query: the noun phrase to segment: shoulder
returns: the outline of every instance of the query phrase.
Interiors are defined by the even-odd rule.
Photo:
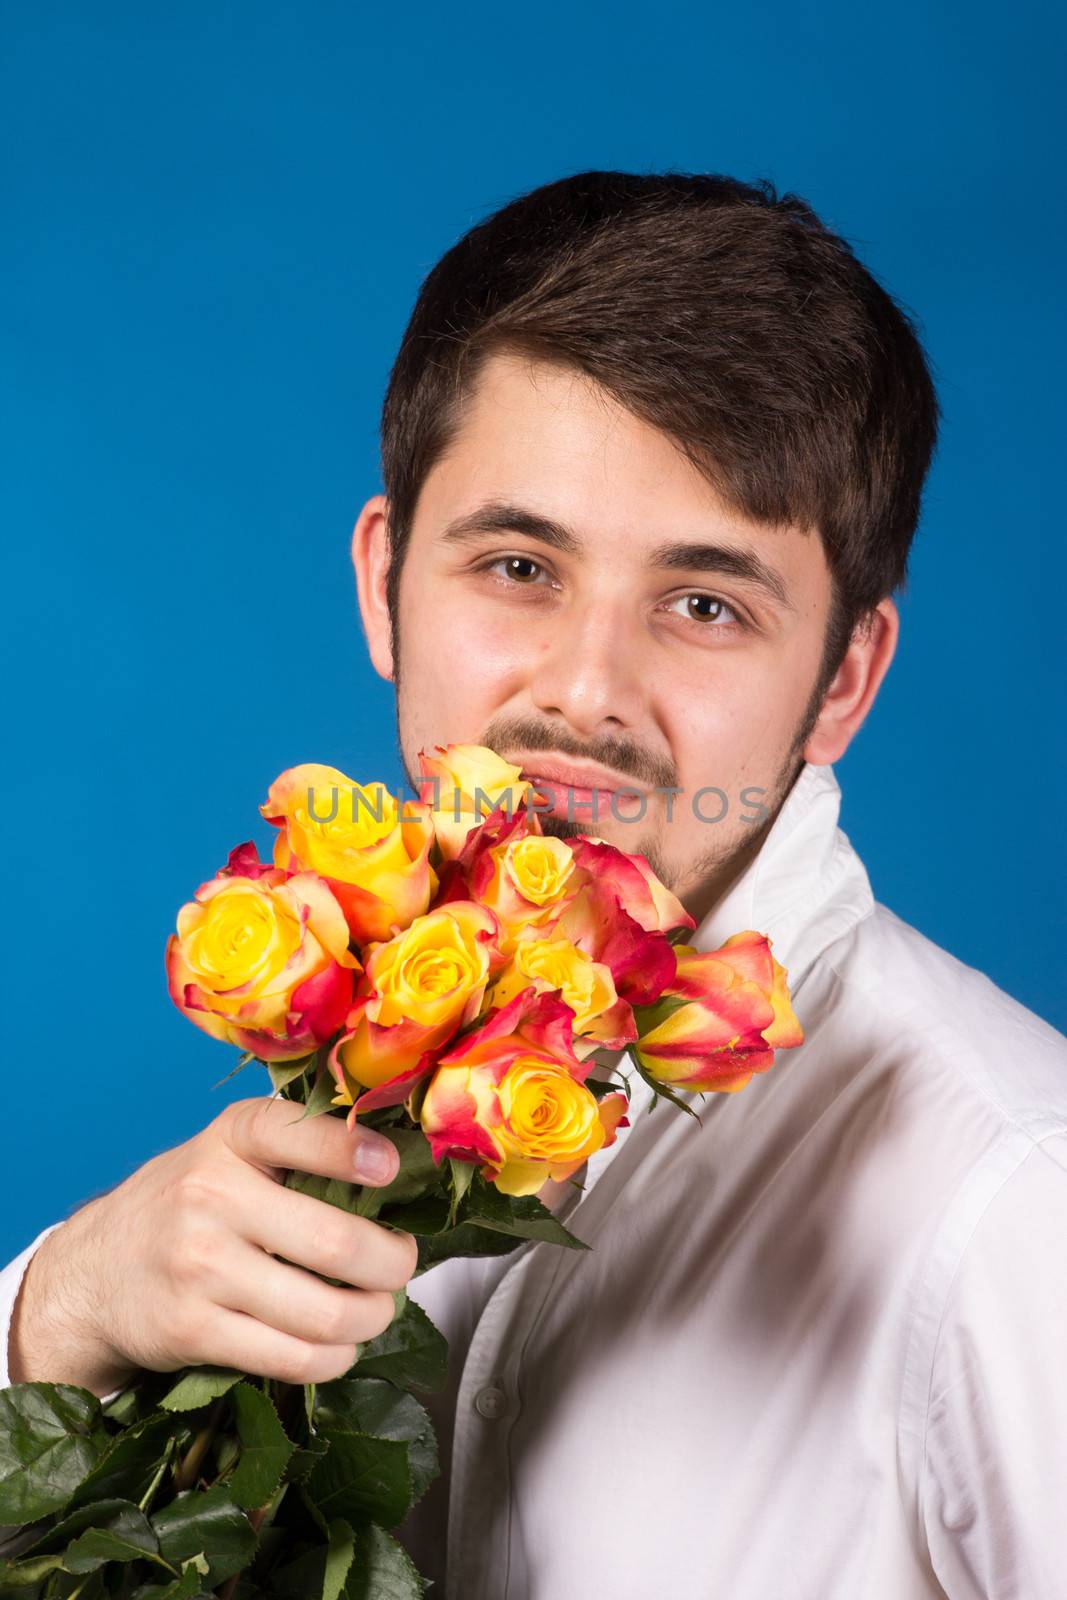
[[[815,965],[822,973],[815,983],[828,1022],[840,1012],[851,1030],[860,1030],[881,1052],[891,1048],[900,1065],[942,1080],[946,1089],[984,1109],[993,1123],[1038,1138],[1067,1130],[1067,1037],[1000,987],[987,974],[963,962],[877,901],[869,913],[822,952]]]

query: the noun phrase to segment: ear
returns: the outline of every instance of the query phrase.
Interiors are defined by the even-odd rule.
[[[804,746],[804,759],[814,765],[826,765],[840,759],[865,719],[893,658],[899,633],[899,614],[891,598],[886,597],[857,624],[842,662],[826,693],[816,723]]]
[[[389,569],[388,502],[384,495],[375,495],[365,503],[354,526],[351,547],[361,618],[372,664],[381,677],[390,681],[395,677],[391,625],[386,596],[386,577]]]

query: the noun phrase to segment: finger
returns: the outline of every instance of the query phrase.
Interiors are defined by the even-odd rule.
[[[294,1169],[351,1182],[386,1184],[392,1181],[400,1168],[396,1147],[383,1135],[363,1126],[350,1131],[343,1119],[326,1114],[304,1118],[303,1109],[291,1101],[269,1098],[256,1098],[233,1102],[218,1118],[223,1138],[238,1156],[278,1179],[281,1169]]]
[[[340,1279],[361,1289],[392,1291],[402,1289],[414,1273],[419,1258],[415,1237],[401,1230],[390,1230],[367,1218],[354,1216],[310,1195],[268,1184],[253,1168],[246,1168],[247,1178],[233,1185],[228,1197],[227,1222],[242,1237],[266,1252],[326,1277]]]
[[[215,1304],[252,1316],[260,1323],[315,1345],[343,1346],[375,1339],[391,1323],[396,1310],[392,1294],[382,1291],[333,1287],[298,1267],[277,1261],[251,1245],[239,1240],[227,1254],[224,1280],[207,1290]]]
[[[272,1328],[244,1313],[216,1305],[205,1318],[202,1364],[218,1365],[292,1384],[324,1383],[341,1376],[352,1366],[358,1355],[357,1343],[338,1345],[313,1344]]]

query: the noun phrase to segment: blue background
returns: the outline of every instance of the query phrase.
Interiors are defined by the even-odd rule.
[[[420,281],[446,247],[486,212],[534,185],[586,167],[710,169],[772,180],[807,197],[921,320],[947,418],[914,556],[898,655],[868,723],[837,770],[845,795],[842,818],[885,904],[1064,1029],[1062,840],[1064,542],[1060,512],[1063,413],[1062,24],[1050,6],[778,4],[649,8],[541,4],[524,19],[494,5],[389,7],[248,5],[4,7],[3,374],[7,867],[4,936],[6,1102],[0,1264],[50,1222],[206,1124],[230,1097],[270,1092],[258,1067],[211,1091],[236,1058],[188,1026],[166,998],[160,958],[176,909],[249,833],[268,841],[255,809],[277,771],[306,758],[399,783],[392,694],[365,656],[348,557],[349,532],[364,498],[379,490],[376,429],[384,381]]]

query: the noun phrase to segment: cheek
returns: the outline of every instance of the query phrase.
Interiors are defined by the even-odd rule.
[[[678,798],[676,816],[680,827],[669,830],[678,839],[684,831],[707,845],[734,833],[743,789],[750,784],[772,792],[805,701],[801,674],[761,669],[750,657],[742,670],[728,670],[724,661],[686,694],[672,696],[671,741],[679,775],[678,781],[688,793]],[[728,813],[717,828],[693,820],[688,796],[706,786],[721,789],[728,798]],[[722,803],[712,794],[702,803],[713,815]]]
[[[494,715],[521,685],[530,650],[498,614],[461,601],[448,605],[412,591],[401,613],[401,672],[399,705],[404,745],[478,741]]]

